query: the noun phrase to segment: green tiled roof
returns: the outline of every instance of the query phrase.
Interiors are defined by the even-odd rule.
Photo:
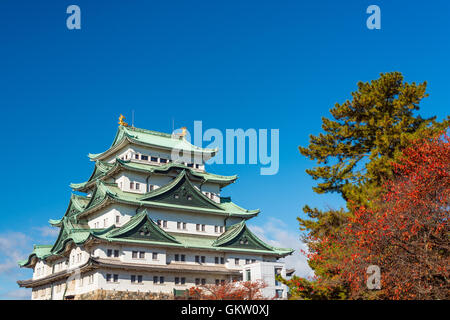
[[[163,165],[145,164],[119,159],[117,158],[114,164],[106,163],[98,160],[96,161],[94,171],[88,181],[81,183],[71,183],[70,187],[77,191],[86,191],[86,187],[92,187],[96,179],[103,179],[110,176],[114,173],[120,170],[127,170],[148,173],[146,174],[157,173],[166,173],[172,169],[185,170],[189,173],[190,176],[203,180],[205,182],[211,182],[220,184],[224,186],[234,182],[238,178],[237,175],[231,176],[225,176],[204,172],[200,172],[186,166],[187,165],[170,162]]]
[[[105,152],[97,154],[89,154],[89,157],[93,160],[102,160],[113,152],[117,146],[122,146],[127,142],[153,147],[161,148],[170,150],[174,149],[209,154],[213,156],[219,149],[211,149],[201,148],[193,145],[183,138],[181,139],[174,137],[170,134],[132,127],[119,126],[116,136],[110,148]]]
[[[99,180],[96,181],[96,186],[88,204],[84,208],[83,210],[77,213],[77,217],[82,217],[96,209],[102,204],[109,200],[140,206],[183,210],[184,211],[192,211],[202,213],[209,213],[230,216],[236,216],[245,218],[249,218],[257,215],[260,210],[246,210],[229,201],[218,203],[211,200],[200,191],[192,185],[187,175],[186,171],[182,171],[173,181],[166,185],[144,194],[125,192],[118,188],[116,184],[109,183],[105,183]],[[170,196],[178,191],[181,187],[185,189],[179,192],[187,192],[187,187],[194,200],[193,202],[187,201],[181,197],[177,200]]]

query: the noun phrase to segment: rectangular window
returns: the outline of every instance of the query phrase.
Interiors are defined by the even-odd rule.
[[[135,275],[131,275],[131,283],[135,283],[136,281],[136,276]]]
[[[201,167],[199,166],[201,165],[197,164],[194,166],[198,169]]]
[[[163,158],[160,158],[160,163],[167,163],[167,159]]]
[[[142,275],[138,275],[137,278],[138,283],[142,283],[143,281],[143,276]]]
[[[201,284],[204,285],[206,284],[206,279],[202,278],[204,279],[201,279]]]
[[[106,274],[106,280],[107,282],[111,282],[112,275],[110,274]]]
[[[201,256],[201,263],[205,263],[205,256]]]
[[[186,280],[185,277],[182,277],[181,280],[181,284],[184,285]]]
[[[114,282],[118,282],[118,274],[114,274],[113,276]]]
[[[235,258],[235,265],[239,265],[239,258]]]
[[[137,154],[135,154],[135,159],[139,159],[139,155]]]
[[[224,261],[224,257],[220,257],[220,263],[222,264],[226,263]]]
[[[157,224],[160,228],[161,226],[161,220],[157,220]]]
[[[181,256],[181,261],[185,262],[183,261],[185,261],[185,256],[183,253]]]
[[[256,259],[252,259],[252,263],[255,263],[256,261]]]
[[[218,233],[219,231],[219,227],[216,225],[214,228],[215,232]]]
[[[175,284],[178,285],[179,283],[179,279],[180,281],[179,277],[175,277]]]
[[[165,219],[163,222],[163,228],[167,228],[167,222]]]
[[[219,264],[219,257],[215,257],[215,264]]]
[[[175,261],[179,261],[179,254],[175,254]]]
[[[225,284],[225,280],[222,279],[221,281],[221,285],[224,285]]]
[[[153,191],[154,189],[154,185],[149,185],[149,191]]]
[[[136,183],[136,190],[140,190],[140,183]]]
[[[118,258],[119,256],[119,250],[114,250],[114,257]]]
[[[159,281],[160,279],[160,284],[164,284],[164,277],[162,276],[160,276]]]
[[[205,224],[202,224],[202,231],[205,231]]]
[[[247,270],[246,271],[246,279],[247,281],[251,281],[251,270],[249,269]]]
[[[106,217],[104,220],[104,228],[108,227],[107,226],[108,220]]]
[[[153,278],[153,283],[156,284],[158,283],[158,278],[159,277],[155,276]]]
[[[130,182],[130,189],[133,190],[134,188],[134,182]]]
[[[186,167],[193,168],[193,164],[191,163],[190,163],[186,165],[188,166]]]
[[[245,264],[250,264],[250,259],[246,259],[245,262]]]
[[[158,259],[157,255],[158,257],[158,253],[154,252],[152,254],[152,260],[157,260]]]
[[[195,284],[198,285],[200,285],[200,278],[196,278],[195,280]]]
[[[112,250],[111,249],[107,249],[107,257],[111,257],[112,255]]]
[[[138,257],[138,251],[132,251],[132,257],[133,259],[137,259]]]
[[[120,220],[120,216],[116,216],[116,224],[119,224]]]
[[[186,230],[187,228],[187,224],[183,222],[183,230]]]
[[[181,229],[181,222],[177,222],[177,229]]]
[[[200,262],[200,256],[195,256],[195,262],[198,263]]]
[[[196,231],[200,231],[200,224],[196,224]]]
[[[149,161],[148,160],[148,156],[146,155],[141,155],[141,160]]]
[[[145,259],[145,252],[144,251],[140,251],[139,254],[139,258],[141,259]]]
[[[223,232],[224,230],[224,226],[220,226],[220,232]]]
[[[154,162],[158,162],[158,158],[156,157],[151,157],[151,161]]]
[[[216,286],[220,285],[220,280],[218,279],[215,280],[215,284]]]

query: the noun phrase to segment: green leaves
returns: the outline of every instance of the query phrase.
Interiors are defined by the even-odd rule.
[[[380,73],[380,78],[367,82],[358,82],[356,91],[351,93],[352,99],[341,104],[337,103],[330,110],[332,118],[322,117],[322,132],[315,136],[311,134],[309,146],[305,147],[299,146],[299,152],[314,162],[318,165],[305,171],[318,183],[312,189],[317,193],[339,193],[347,203],[347,209],[322,211],[305,206],[304,210],[309,219],[298,218],[300,230],[308,232],[310,252],[318,250],[317,244],[323,237],[334,236],[340,232],[342,226],[352,214],[352,208],[363,205],[369,208],[375,205],[368,199],[373,199],[380,193],[383,183],[393,176],[392,164],[406,147],[415,139],[441,131],[450,124],[450,117],[440,123],[435,121],[435,117],[425,118],[415,114],[422,99],[428,96],[426,89],[427,83],[406,83],[401,72]],[[318,260],[312,266],[319,279],[331,282],[342,289],[346,285],[338,281],[339,277],[330,269],[331,262]],[[304,278],[301,286],[306,287]]]

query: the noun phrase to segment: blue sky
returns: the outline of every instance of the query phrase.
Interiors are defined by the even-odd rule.
[[[111,143],[117,128],[117,118],[121,112],[129,119],[134,108],[136,126],[166,132],[172,131],[172,118],[176,127],[187,126],[191,131],[195,120],[203,120],[203,129],[280,129],[280,169],[277,175],[261,177],[259,165],[212,165],[208,170],[221,174],[239,174],[239,180],[223,191],[237,203],[248,209],[261,208],[261,215],[251,221],[254,230],[273,243],[299,248],[297,217],[304,205],[339,207],[342,203],[335,195],[315,195],[311,189],[314,183],[304,170],[314,165],[298,153],[297,145],[307,145],[309,134],[320,133],[321,119],[335,103],[347,100],[358,82],[376,79],[381,72],[401,71],[409,82],[427,81],[429,97],[421,105],[420,115],[443,118],[449,114],[450,98],[449,72],[450,1],[376,0],[342,1],[142,1],[24,1],[2,0],[0,4],[0,100],[3,133],[2,182],[0,189],[2,208],[0,230],[0,298],[24,298],[29,293],[18,289],[15,280],[30,277],[31,272],[17,269],[15,261],[31,251],[33,243],[51,243],[56,232],[48,227],[48,218],[60,218],[64,213],[70,197],[69,182],[81,182],[88,178],[94,166],[85,155],[104,151]],[[66,25],[66,7],[76,3],[81,9],[81,30],[67,30]],[[366,8],[373,3],[381,7],[381,30],[368,30]],[[303,259],[298,255],[290,260],[304,275],[307,271]]]

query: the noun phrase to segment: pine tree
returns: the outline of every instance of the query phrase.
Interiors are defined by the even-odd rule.
[[[303,210],[309,218],[297,218],[300,224],[300,231],[307,231],[304,239],[307,243],[310,253],[316,254],[323,250],[324,242],[338,234],[352,213],[352,207],[363,205],[369,207],[374,204],[368,200],[373,199],[381,192],[382,184],[393,176],[392,163],[413,140],[441,131],[449,125],[450,117],[440,123],[434,118],[424,118],[415,114],[422,99],[428,96],[426,92],[427,82],[418,84],[405,82],[402,74],[398,72],[380,74],[380,78],[367,83],[359,82],[357,91],[352,92],[352,101],[348,100],[341,104],[337,103],[330,111],[333,119],[322,117],[322,128],[324,132],[316,136],[311,135],[309,147],[298,147],[301,154],[316,162],[318,166],[305,171],[319,183],[312,189],[317,193],[339,193],[348,205],[344,209],[323,211],[306,205]],[[287,283],[293,295],[299,298],[316,299],[336,299],[348,297],[348,284],[340,276],[335,266],[340,262],[316,259],[308,262],[318,278],[312,281],[295,277]],[[345,256],[352,253],[339,251],[334,257]]]

